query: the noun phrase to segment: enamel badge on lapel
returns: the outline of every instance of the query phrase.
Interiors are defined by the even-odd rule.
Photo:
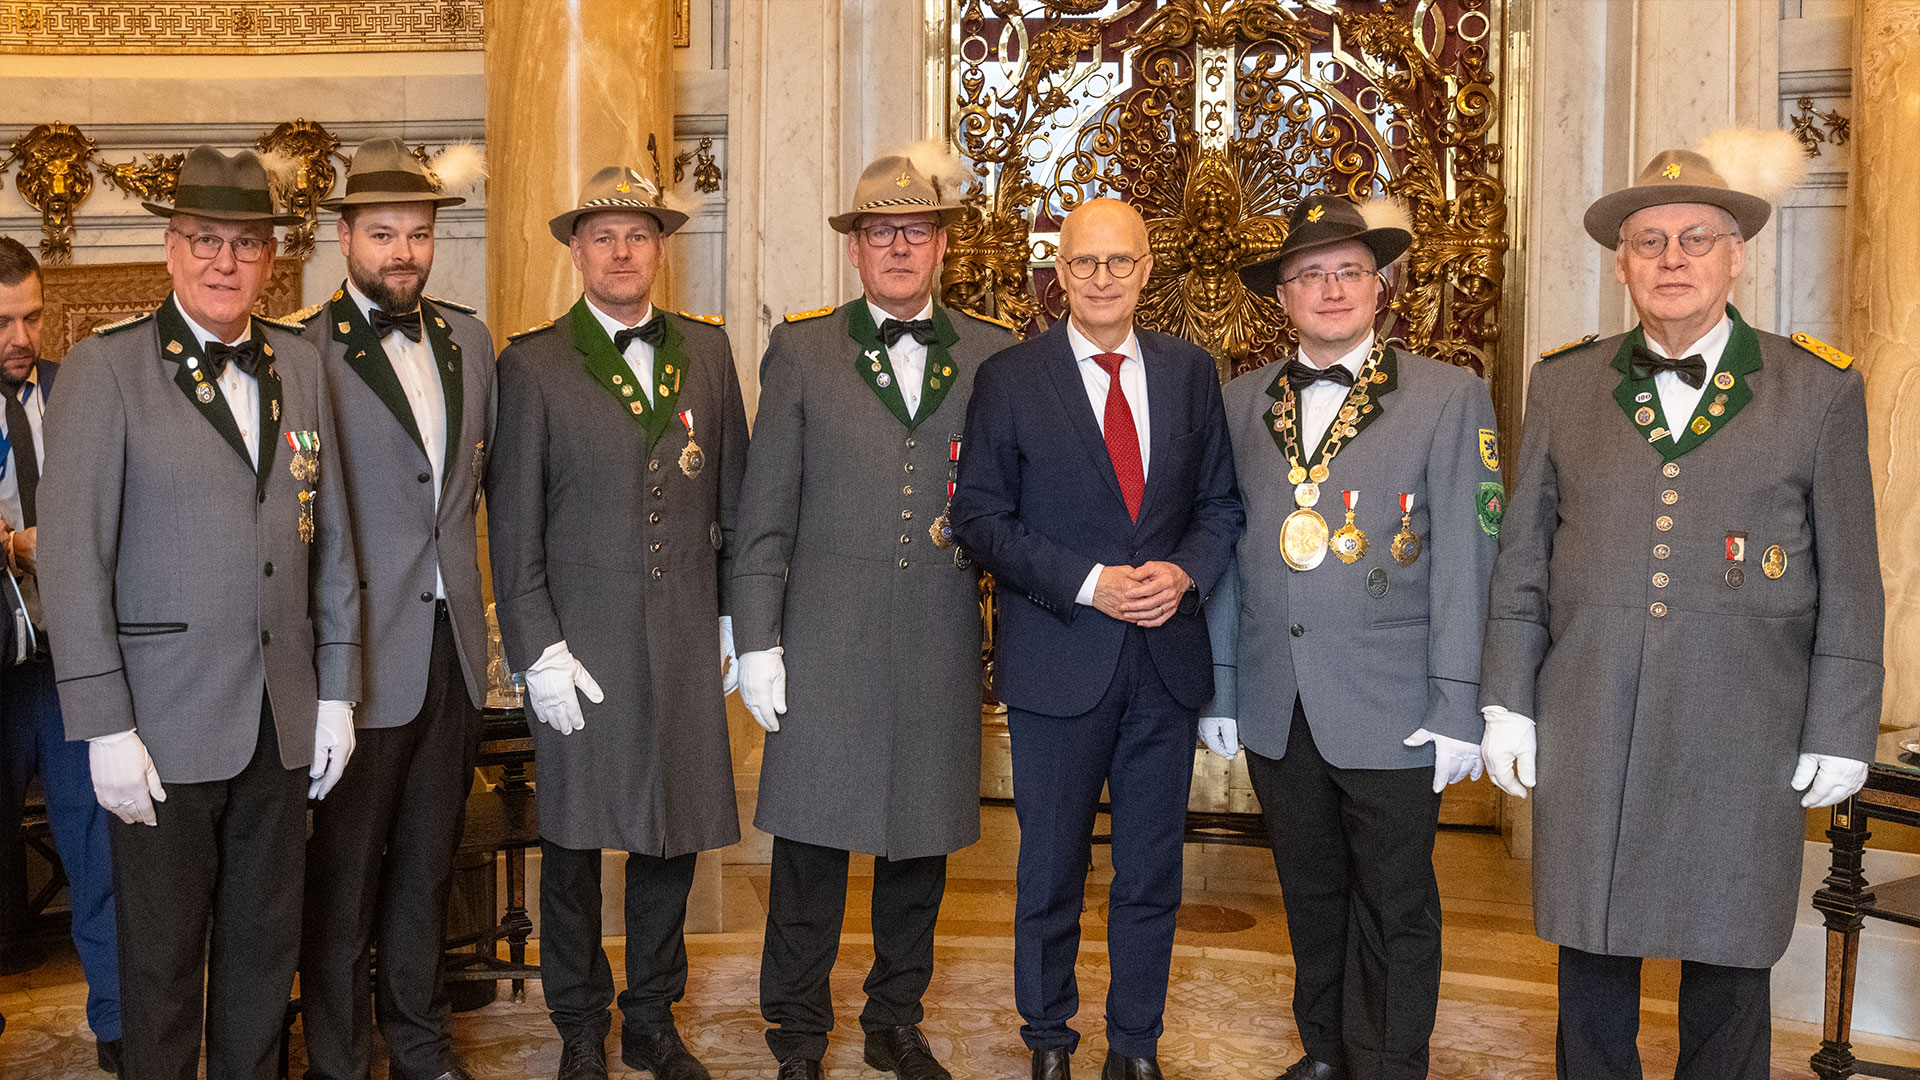
[[[684,410],[677,415],[687,431],[687,441],[679,456],[679,466],[684,475],[690,479],[698,477],[704,467],[704,453],[695,440],[694,419],[692,410]]]

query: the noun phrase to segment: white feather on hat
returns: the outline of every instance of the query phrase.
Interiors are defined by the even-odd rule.
[[[939,201],[943,203],[957,203],[972,175],[962,160],[945,141],[928,139],[917,142],[898,153],[908,157],[916,171],[920,172],[933,185]]]
[[[1358,205],[1358,209],[1368,229],[1372,230],[1385,228],[1401,230],[1411,235],[1413,231],[1413,221],[1411,213],[1403,202],[1390,196],[1383,196],[1368,199]],[[1406,257],[1403,251],[1401,258]]]
[[[456,194],[474,187],[488,176],[485,154],[471,142],[467,141],[447,146],[430,158],[427,167],[442,194]]]
[[[1723,129],[1707,136],[1696,148],[1731,189],[1774,203],[1804,178],[1809,166],[1804,147],[1789,131],[1743,127]]]

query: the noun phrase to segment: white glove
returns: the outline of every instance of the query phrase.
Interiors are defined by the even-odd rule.
[[[1230,717],[1201,717],[1198,727],[1199,737],[1212,753],[1229,760],[1237,756],[1241,748],[1237,735],[1237,719]]]
[[[724,615],[719,617],[721,648],[721,660],[723,668],[723,697],[734,692],[739,685],[739,665],[734,643],[732,617]]]
[[[1829,807],[1849,798],[1862,788],[1868,776],[1869,764],[1859,760],[1823,754],[1803,753],[1798,756],[1797,767],[1791,781],[1793,790],[1806,792],[1800,804],[1805,808]]]
[[[87,740],[91,778],[97,800],[101,806],[127,824],[143,823],[150,826],[157,825],[154,802],[165,801],[166,796],[154,765],[143,743],[133,729]]]
[[[742,702],[758,724],[769,733],[779,731],[779,715],[786,711],[786,675],[783,658],[783,647],[776,646],[767,650],[750,651],[740,655],[736,666],[740,672],[738,683]]]
[[[323,700],[318,702],[313,761],[310,771],[309,799],[322,800],[339,780],[356,745],[353,721],[353,702]]]
[[[1483,769],[1480,745],[1460,740],[1421,728],[1404,740],[1402,744],[1414,748],[1432,742],[1435,753],[1433,791],[1440,794],[1449,785],[1469,778],[1480,779]]]
[[[603,690],[569,650],[563,639],[547,647],[538,660],[527,669],[524,675],[528,701],[537,719],[564,735],[584,728],[584,721],[576,689],[596,704],[604,700]]]
[[[1480,751],[1487,777],[1505,793],[1524,799],[1529,789],[1535,786],[1537,748],[1534,722],[1529,718],[1497,706],[1482,707],[1485,726]]]

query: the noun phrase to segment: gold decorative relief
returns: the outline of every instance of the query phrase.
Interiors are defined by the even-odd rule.
[[[101,163],[97,166],[105,183],[132,197],[152,202],[171,203],[174,198],[178,173],[184,159],[184,154],[164,154],[148,153],[144,164],[136,160],[118,164]]]
[[[0,162],[0,172],[17,163],[16,187],[23,201],[41,213],[43,236],[39,246],[43,263],[60,266],[72,261],[73,213],[92,191],[93,179],[90,169],[96,144],[71,125],[60,122],[37,125],[12,143],[8,156]]]
[[[286,254],[305,260],[313,252],[319,202],[330,196],[338,176],[334,160],[347,161],[340,153],[341,140],[319,124],[301,118],[279,125],[258,140],[256,146],[270,163],[269,174],[276,202],[289,213],[300,215],[303,222],[288,228],[283,248]]]
[[[1834,110],[1819,110],[1814,107],[1814,99],[1809,96],[1802,96],[1796,101],[1797,112],[1790,117],[1795,136],[1802,144],[1808,157],[1821,156],[1823,143],[1837,148],[1846,144],[1851,138],[1850,119]]]
[[[480,51],[483,47],[483,0],[224,0],[220,3],[138,0],[12,0],[0,3],[0,53],[97,54],[223,54],[355,52]]]
[[[691,0],[669,0],[672,4],[670,29],[672,47],[686,48],[691,46]]]
[[[724,175],[713,153],[713,139],[709,136],[702,138],[696,149],[677,153],[673,160],[673,183],[678,184],[684,180],[686,166],[691,163],[694,167],[695,190],[702,193],[719,192]]]

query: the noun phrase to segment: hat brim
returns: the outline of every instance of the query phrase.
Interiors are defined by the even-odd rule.
[[[1281,249],[1268,259],[1240,268],[1239,273],[1243,285],[1250,291],[1263,296],[1275,296],[1280,266],[1285,260],[1302,253],[1355,241],[1368,248],[1375,258],[1376,270],[1383,270],[1402,256],[1410,247],[1412,236],[1407,230],[1390,227],[1380,227],[1345,236],[1329,237],[1296,246],[1282,245]]]
[[[291,226],[303,223],[305,219],[299,215],[263,214],[253,212],[210,209],[177,208],[144,201],[140,204],[151,213],[162,217],[187,216],[213,220],[235,222],[264,222],[279,226]]]
[[[943,227],[948,226],[965,212],[965,205],[960,203],[933,205],[913,203],[890,205],[886,204],[872,205],[829,217],[828,224],[835,231],[842,234],[851,233],[862,217],[881,215],[905,215],[917,213],[934,213],[938,224]]]
[[[631,205],[615,204],[599,205],[570,210],[550,220],[550,231],[556,240],[563,244],[570,244],[578,219],[601,212],[636,212],[646,214],[654,218],[663,237],[671,235],[685,224],[689,218],[688,214],[668,208],[649,206],[637,203]]]
[[[1675,184],[1660,184],[1627,188],[1601,197],[1587,209],[1583,221],[1586,231],[1600,245],[1611,250],[1617,248],[1620,242],[1619,231],[1625,220],[1636,212],[1654,206],[1682,203],[1700,203],[1723,209],[1735,219],[1744,239],[1751,239],[1761,231],[1770,219],[1772,207],[1766,200],[1744,193],[1723,188]]]
[[[429,192],[359,192],[350,195],[321,201],[318,205],[322,210],[337,211],[343,208],[384,204],[419,203],[430,203],[438,209],[460,205],[466,202],[465,197],[447,196]]]

